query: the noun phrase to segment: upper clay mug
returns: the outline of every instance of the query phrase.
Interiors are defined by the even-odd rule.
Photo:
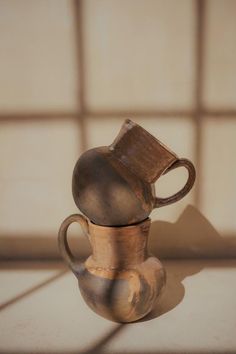
[[[91,149],[82,154],[75,166],[73,174],[72,185],[73,196],[76,204],[81,211],[93,222],[98,225],[115,226],[127,225],[137,223],[147,218],[153,209],[161,207],[175,202],[181,199],[189,192],[193,185],[195,180],[195,169],[192,163],[186,159],[179,159],[178,156],[143,128],[130,120],[126,120],[123,125],[117,137],[111,145]],[[159,198],[155,194],[154,182],[162,175],[178,167],[185,167],[188,172],[188,180],[184,186],[180,191],[169,197],[165,198]]]

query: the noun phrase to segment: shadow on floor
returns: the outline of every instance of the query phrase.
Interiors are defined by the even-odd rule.
[[[31,295],[40,289],[47,286],[51,283],[55,281],[60,278],[68,272],[68,270],[64,268],[64,269],[61,270],[54,275],[49,277],[45,280],[38,283],[37,285],[33,286],[14,297],[9,300],[5,302],[0,304],[0,311],[4,310],[10,306],[16,303],[26,297]]]
[[[173,309],[183,300],[185,293],[183,282],[184,278],[197,274],[209,264],[206,258],[214,259],[210,266],[217,266],[219,263],[221,267],[225,265],[221,258],[232,258],[236,256],[236,237],[222,237],[206,218],[193,206],[188,205],[177,221],[172,223],[161,221],[155,221],[152,223],[149,240],[149,250],[152,254],[161,259],[167,257],[170,259],[170,255],[173,255],[173,262],[169,262],[165,267],[165,261],[163,261],[167,274],[167,280],[166,287],[159,301],[156,305],[152,312],[140,321],[146,321],[158,317],[167,312]],[[176,262],[187,258],[194,259],[198,259],[198,262],[192,262],[190,267],[175,267]],[[231,264],[235,267],[235,261]]]

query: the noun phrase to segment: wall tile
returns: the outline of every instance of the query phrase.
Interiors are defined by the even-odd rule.
[[[137,110],[164,109],[191,109],[193,102],[194,65],[195,61],[194,54],[194,33],[195,29],[194,2],[186,0],[175,2],[168,0],[151,0],[147,1],[141,0],[109,0],[95,1],[89,0],[84,2],[84,33],[86,92],[86,100],[89,110],[115,110],[133,108]]]
[[[51,111],[71,111],[78,108],[77,96],[78,94],[78,78],[77,61],[75,43],[75,36],[74,19],[72,9],[72,2],[63,0],[43,0],[39,1],[33,0],[12,1],[2,0],[0,3],[0,50],[1,54],[0,71],[0,113],[12,112]]]
[[[72,197],[71,190],[71,180],[73,168],[80,151],[78,140],[78,126],[74,121],[67,120],[63,121],[46,122],[46,121],[10,123],[1,124],[0,135],[0,193],[1,197],[0,210],[0,235],[19,235],[23,236],[32,235],[47,235],[56,233],[62,220],[69,214],[76,210]]]
[[[207,11],[205,24],[206,28],[205,47],[205,53],[204,74],[205,78],[204,95],[204,103],[206,108],[217,109],[236,109],[236,77],[235,73],[236,69],[236,43],[235,39],[236,25],[235,17],[236,9],[236,2],[233,0],[227,0],[223,1],[219,0],[208,0],[206,8]]]
[[[232,120],[222,119],[213,119],[205,119],[203,129],[202,162],[202,179],[201,183],[202,195],[202,209],[204,213],[222,235],[231,235],[235,234],[236,228],[235,208],[236,192],[235,184],[236,178],[235,158],[236,152],[236,119]]]

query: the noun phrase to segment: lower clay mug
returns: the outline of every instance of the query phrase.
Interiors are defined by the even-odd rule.
[[[116,227],[102,226],[94,224],[82,215],[74,214],[65,219],[60,228],[58,238],[60,252],[77,278],[82,296],[89,307],[98,314],[110,320],[117,322],[131,322],[142,318],[152,310],[165,284],[166,277],[164,268],[158,259],[148,254],[147,247],[148,236],[151,222],[149,218],[137,224],[133,225]],[[92,247],[92,255],[83,263],[76,260],[72,254],[68,245],[67,238],[67,232],[69,225],[73,222],[78,222],[81,226],[84,232],[88,237]]]

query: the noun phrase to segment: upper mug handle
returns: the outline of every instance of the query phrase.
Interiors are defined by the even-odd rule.
[[[188,179],[186,183],[182,189],[180,191],[169,197],[163,198],[155,197],[155,201],[154,206],[156,208],[163,207],[163,206],[171,204],[183,198],[191,189],[192,188],[195,181],[196,176],[196,172],[194,166],[190,160],[186,159],[179,159],[170,166],[164,173],[165,174],[172,170],[177,168],[180,167],[185,167],[188,171]]]

